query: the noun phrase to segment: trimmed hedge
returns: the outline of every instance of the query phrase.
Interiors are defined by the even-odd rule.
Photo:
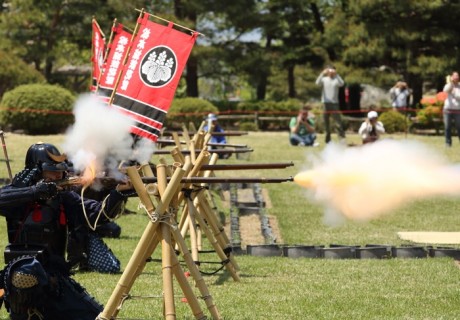
[[[187,124],[191,122],[197,129],[201,124],[206,117],[208,113],[217,113],[218,109],[210,102],[206,100],[198,98],[189,97],[187,98],[178,98],[174,99],[170,108],[166,116],[165,125],[172,129],[181,128],[183,124]]]
[[[56,85],[44,84],[30,84],[19,86],[5,93],[0,103],[0,124],[4,127],[11,127],[11,130],[23,130],[27,133],[32,135],[45,134],[53,134],[62,133],[68,126],[74,122],[74,118],[71,112],[75,98],[70,91]]]
[[[260,111],[277,113],[278,112],[296,112],[301,108],[302,102],[296,99],[290,99],[283,101],[250,101],[240,102],[237,106],[237,111],[246,112],[253,112]]]

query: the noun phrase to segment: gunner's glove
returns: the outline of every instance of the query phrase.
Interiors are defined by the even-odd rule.
[[[57,195],[58,191],[57,186],[55,183],[51,182],[40,182],[33,186],[34,198],[37,200],[45,200],[50,199]]]

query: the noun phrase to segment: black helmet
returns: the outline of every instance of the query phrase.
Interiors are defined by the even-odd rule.
[[[26,169],[32,169],[37,168],[41,171],[45,170],[48,171],[68,171],[68,166],[66,162],[67,158],[65,154],[61,154],[57,148],[54,145],[40,142],[39,142],[29,147],[26,155],[25,164]]]

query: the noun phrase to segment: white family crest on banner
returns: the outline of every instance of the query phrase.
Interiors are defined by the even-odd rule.
[[[169,48],[165,46],[158,46],[151,49],[145,56],[141,63],[141,78],[146,85],[154,87],[160,87],[167,84],[174,77],[177,63],[177,59],[174,51]]]

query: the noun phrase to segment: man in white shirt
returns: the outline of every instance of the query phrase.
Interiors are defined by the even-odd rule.
[[[460,95],[459,72],[453,72],[448,83],[444,87],[443,91],[448,94],[446,99],[444,102],[443,115],[446,147],[451,147],[452,143],[451,126],[453,121],[454,122],[458,137],[460,138]]]
[[[342,78],[337,73],[335,67],[330,66],[323,71],[318,77],[316,81],[316,84],[322,87],[321,101],[324,105],[324,123],[326,136],[324,142],[329,143],[331,139],[330,118],[331,114],[334,119],[337,129],[338,134],[341,139],[345,139],[345,132],[342,125],[341,116],[339,108],[339,97],[338,99],[339,88],[343,86],[344,82]]]
[[[411,93],[410,89],[408,87],[406,82],[402,81],[398,81],[395,85],[395,86],[390,89],[390,96],[392,101],[392,105],[395,110],[402,112],[408,111],[407,110],[408,104]]]

